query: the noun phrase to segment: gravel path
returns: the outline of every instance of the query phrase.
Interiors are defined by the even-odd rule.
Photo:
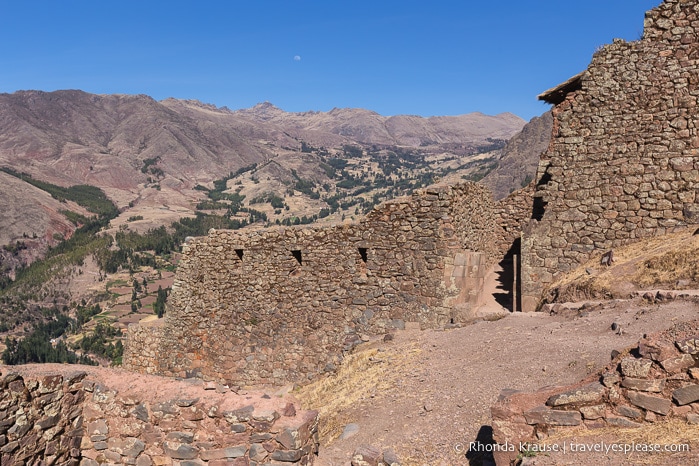
[[[643,334],[663,330],[676,321],[697,318],[697,302],[690,300],[679,300],[661,304],[649,304],[637,299],[632,301],[612,301],[572,316],[551,316],[540,313],[525,314],[517,313],[496,321],[482,321],[462,328],[440,331],[421,331],[409,328],[397,334],[395,340],[378,344],[387,350],[407,351],[415,347],[421,350],[415,363],[403,371],[390,389],[362,400],[345,415],[360,427],[357,434],[322,447],[317,465],[326,466],[348,465],[353,451],[360,445],[371,445],[381,449],[391,448],[396,452],[404,465],[448,465],[481,464],[482,458],[465,458],[469,443],[478,438],[487,439],[490,434],[490,408],[503,388],[534,390],[543,386],[574,383],[609,363],[611,352],[635,345]],[[604,456],[596,458],[588,454],[583,462],[581,457],[537,459],[535,464],[586,464],[597,461],[601,464],[612,464]],[[611,323],[621,325],[621,335],[611,330]],[[617,464],[632,464],[624,461]]]

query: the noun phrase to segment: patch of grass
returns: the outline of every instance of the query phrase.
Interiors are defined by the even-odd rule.
[[[543,444],[551,444],[562,443],[568,439],[579,439],[587,437],[602,438],[609,438],[613,439],[610,443],[624,444],[667,445],[690,444],[690,451],[695,451],[699,446],[699,429],[685,420],[678,418],[672,418],[652,423],[646,423],[637,428],[618,428],[608,427],[597,429],[580,430],[576,429],[560,429],[541,442]],[[666,453],[647,453],[645,457],[634,457],[634,464],[660,464],[662,459],[673,453]],[[590,443],[589,439],[586,443]]]
[[[300,389],[297,396],[307,408],[319,410],[321,418],[319,429],[321,443],[325,446],[341,435],[344,425],[352,421],[347,418],[346,411],[372,395],[391,388],[400,376],[402,368],[409,367],[421,350],[414,347],[408,349],[380,351],[375,348],[362,349],[360,346],[355,352],[344,359],[337,372]]]
[[[696,283],[699,279],[699,262],[695,259],[699,253],[699,236],[692,235],[694,229],[687,229],[680,232],[639,240],[635,243],[614,249],[614,266],[608,267],[599,265],[601,256],[607,250],[599,250],[587,261],[552,284],[551,290],[565,291],[567,298],[578,294],[583,300],[592,297],[610,297],[621,282],[625,282],[640,289],[659,287],[668,288],[675,288],[678,280],[687,279]]]
[[[633,278],[634,283],[642,287],[646,287],[659,284],[674,288],[678,280],[685,279],[696,281],[699,279],[699,262],[696,257],[699,257],[699,236],[695,236],[683,247],[654,255],[644,260]]]
[[[121,279],[114,279],[116,280],[111,280],[107,282],[105,286],[106,288],[106,292],[110,294],[113,297],[118,297],[119,295],[110,291],[111,286],[112,287],[120,287],[127,286],[128,284],[127,280]]]

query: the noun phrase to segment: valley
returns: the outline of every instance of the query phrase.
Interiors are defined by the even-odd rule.
[[[131,287],[135,280],[164,280],[162,289],[169,289],[180,246],[187,236],[204,236],[209,228],[255,229],[316,223],[331,224],[356,221],[379,204],[438,181],[480,180],[497,167],[508,139],[525,125],[514,115],[491,117],[479,114],[425,118],[410,116],[384,117],[367,110],[349,109],[291,114],[265,103],[238,112],[194,101],[165,100],[159,103],[145,96],[95,96],[80,91],[24,92],[0,95],[0,178],[0,197],[4,202],[0,260],[3,288],[0,305],[3,322],[0,350],[6,347],[5,337],[20,338],[55,311],[69,316],[77,323],[83,306],[100,306],[101,312],[78,329],[66,340],[81,354],[80,342],[99,322],[114,326],[106,343],[119,343],[127,325],[152,315],[153,288],[131,309]],[[71,186],[97,190],[83,198],[69,194]],[[102,197],[105,205],[91,208],[89,197]]]

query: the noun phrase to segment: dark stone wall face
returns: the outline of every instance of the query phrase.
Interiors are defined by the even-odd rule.
[[[646,15],[644,36],[641,40],[629,43],[618,40],[598,51],[581,79],[582,89],[571,93],[553,111],[555,121],[551,145],[540,161],[532,217],[522,236],[524,310],[534,310],[545,288],[560,275],[573,269],[593,256],[646,237],[660,235],[699,221],[699,204],[695,201],[699,184],[699,138],[697,112],[699,89],[699,5],[696,1],[668,0]]]

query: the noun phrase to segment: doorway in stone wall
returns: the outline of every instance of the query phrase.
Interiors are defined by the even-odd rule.
[[[516,312],[521,311],[521,281],[519,278],[521,274],[521,238],[516,238],[502,260],[498,264],[496,270],[496,288],[493,293],[493,297],[498,304],[511,312]]]

